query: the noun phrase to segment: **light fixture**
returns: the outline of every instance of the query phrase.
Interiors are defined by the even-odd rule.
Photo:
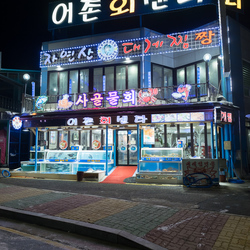
[[[64,129],[60,127],[56,129],[59,131],[62,131]]]
[[[175,124],[173,123],[171,123],[170,127],[175,127]]]
[[[57,66],[56,70],[59,71],[63,70],[64,69],[60,66]]]
[[[26,81],[30,80],[30,75],[27,73],[23,75],[23,79]]]
[[[24,132],[29,132],[29,129],[28,128],[24,128],[23,131]]]
[[[47,131],[47,128],[41,128],[40,131],[45,132]]]
[[[218,57],[219,60],[222,60],[223,58],[222,54],[221,56],[220,54]]]
[[[128,56],[127,58],[126,56],[125,61],[127,63],[131,62],[131,60]]]
[[[205,62],[209,62],[210,61],[212,57],[211,54],[207,53],[203,56],[203,59]]]
[[[76,129],[77,131],[81,131],[83,129],[81,127],[77,127]]]
[[[204,122],[200,122],[199,125],[200,126],[205,126]]]

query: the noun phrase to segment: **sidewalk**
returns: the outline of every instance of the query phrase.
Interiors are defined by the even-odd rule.
[[[250,217],[233,215],[222,213],[185,209],[173,209],[168,207],[152,205],[141,203],[104,197],[54,191],[8,185],[0,183],[0,216],[21,220],[45,226],[72,232],[96,238],[127,245],[139,249],[179,249],[183,250],[194,249],[233,249],[231,250],[241,249],[250,250]]]

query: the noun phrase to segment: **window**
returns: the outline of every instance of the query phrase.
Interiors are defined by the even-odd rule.
[[[153,66],[153,85],[151,86],[156,87],[163,87],[163,76],[162,71],[163,67],[162,66],[154,65]]]
[[[179,68],[181,69],[177,69],[177,85],[181,85],[181,84],[185,83],[185,68]]]
[[[209,62],[209,80],[210,84],[211,84],[216,87],[218,87],[218,62],[217,58],[213,59]]]
[[[84,70],[80,70],[80,93],[85,93],[89,92],[89,69],[82,69]]]
[[[154,87],[163,88],[164,86],[164,91],[160,91],[160,92],[158,95],[158,97],[168,99],[166,98],[171,98],[173,82],[173,78],[172,69],[166,68],[162,66],[153,64],[152,69],[153,73],[152,74],[152,79],[153,81],[152,86]]]
[[[59,132],[55,131],[50,131],[49,134],[49,149],[52,150],[56,150],[57,148],[57,138],[58,134],[57,133]]]
[[[59,75],[59,95],[63,95],[68,93],[68,73],[67,71],[65,72],[60,72]]]
[[[78,93],[78,71],[76,70],[72,71],[70,71],[70,77],[69,92],[71,94]]]
[[[126,66],[122,66],[124,65],[120,66],[116,66],[116,90],[125,90],[126,88]]]
[[[105,87],[104,91],[110,91],[114,90],[114,67],[105,67]]]
[[[138,65],[136,64],[132,64],[134,65],[128,65],[128,89],[134,89],[138,88]]]
[[[191,65],[191,66],[186,67],[187,75],[187,79],[186,83],[191,85],[192,87],[189,95],[190,97],[194,97],[195,95],[195,86],[194,84],[196,83],[195,74],[195,65]]]
[[[57,102],[59,96],[60,100],[64,94],[70,94],[87,93],[92,90],[93,86],[93,92],[98,92],[118,90],[137,89],[139,84],[139,64],[132,64],[128,65],[121,65],[115,66],[99,67],[91,69],[84,69],[67,71],[59,72],[49,72],[49,82],[48,93],[50,102]]]
[[[94,78],[93,87],[93,91],[96,92],[102,92],[103,90],[103,68],[94,68],[94,75],[93,80]]]

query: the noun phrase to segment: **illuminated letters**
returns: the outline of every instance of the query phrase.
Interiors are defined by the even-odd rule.
[[[215,36],[215,32],[214,34],[210,29],[207,33],[207,31],[203,32],[196,33],[195,36],[196,34],[196,39],[194,40],[201,40],[201,44],[204,45],[208,45],[212,43],[212,36]]]
[[[152,1],[152,9],[155,10],[161,10],[169,7],[167,6],[169,5],[165,5],[165,4],[161,6],[158,6],[158,4],[162,4],[164,2],[168,2],[168,0],[154,0],[156,1]],[[149,5],[149,0],[144,0],[144,5]]]
[[[177,0],[178,5],[179,4],[183,4],[188,2],[193,0]],[[197,0],[197,3],[201,3],[204,1],[202,0]]]
[[[73,9],[73,3],[69,3],[68,8],[66,4],[60,3],[62,4],[57,5],[53,12],[52,16],[52,20],[55,24],[59,25],[59,24],[63,23],[67,16],[68,14],[68,23],[72,23],[73,17],[72,13]],[[63,12],[60,20],[57,19],[57,15],[58,11],[61,7]]]
[[[96,8],[101,7],[101,0],[81,0],[81,1],[84,5],[80,13],[78,14],[83,16],[83,22],[89,22],[99,19],[96,16],[91,18],[88,18],[88,15],[94,14],[102,11],[99,9],[93,9]]]
[[[230,2],[233,0],[225,0],[225,4],[229,6],[237,6],[238,9],[241,9],[241,0],[235,0],[234,2]]]
[[[120,15],[126,13],[126,12],[133,13],[135,12],[135,0],[129,0],[130,2],[130,7],[125,9],[123,9],[127,4],[128,0],[122,0],[122,4],[118,7],[115,7],[115,4],[120,1],[117,0],[113,0],[110,4],[110,10],[116,13],[112,13],[110,16]]]
[[[77,127],[78,123],[77,118],[70,118],[67,122],[68,127],[69,126],[73,126],[76,125]]]

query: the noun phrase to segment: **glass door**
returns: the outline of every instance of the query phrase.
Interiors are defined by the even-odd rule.
[[[138,151],[137,144],[137,130],[117,130],[117,166],[122,166],[137,165],[137,149]]]

